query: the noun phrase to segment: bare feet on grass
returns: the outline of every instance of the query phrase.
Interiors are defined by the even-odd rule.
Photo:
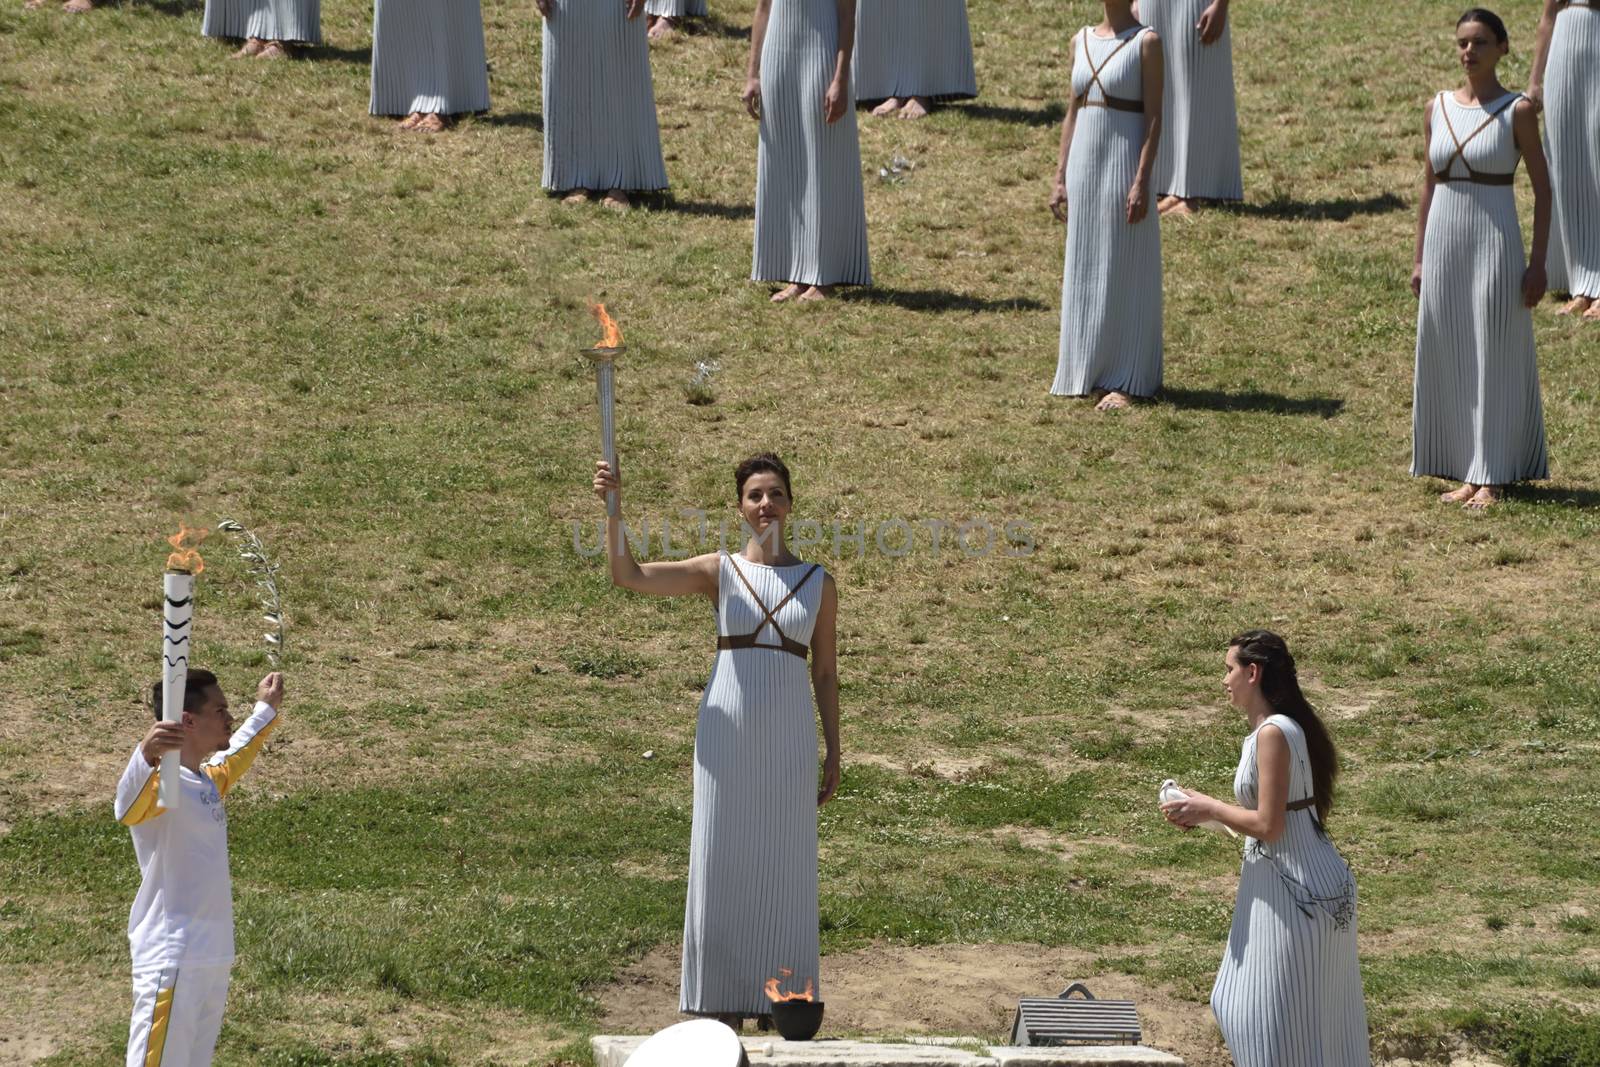
[[[258,38],[248,38],[238,50],[231,57],[236,59],[253,57],[259,55],[265,45],[264,41]]]
[[[1127,395],[1117,391],[1108,391],[1095,406],[1095,411],[1108,412],[1132,407],[1132,401]]]
[[[269,60],[285,59],[290,57],[289,45],[285,42],[279,41],[267,41],[255,56],[260,59]]]
[[[1557,312],[1558,315],[1582,315],[1589,310],[1593,301],[1588,297],[1579,295],[1574,297]]]
[[[1588,309],[1584,312],[1582,317],[1586,320],[1595,321],[1600,321],[1600,300],[1592,301]]]
[[[772,295],[771,302],[776,303],[786,302],[798,297],[805,291],[806,287],[799,284],[789,284]]]
[[[657,16],[652,18],[652,23],[647,33],[648,39],[660,41],[672,37],[676,29],[676,19],[668,16]]]
[[[827,300],[833,296],[835,287],[831,286],[810,286],[796,298],[801,302],[814,302]]]
[[[435,114],[426,114],[419,117],[418,121],[413,125],[412,129],[419,132],[437,133],[442,132],[447,128],[447,124],[442,116]]]
[[[900,110],[898,117],[904,119],[916,119],[926,117],[929,113],[928,100],[923,97],[911,97]]]
[[[586,204],[589,199],[589,191],[581,189],[574,189],[562,198],[562,203],[568,205],[577,205]]]
[[[1170,197],[1161,202],[1169,206],[1158,207],[1159,214],[1165,217],[1187,217],[1197,215],[1197,205],[1194,201],[1177,197]]]
[[[607,191],[601,201],[603,206],[616,210],[626,211],[632,207],[632,202],[627,192],[621,189],[614,188]]]
[[[876,116],[886,116],[894,113],[902,107],[902,102],[899,98],[891,97],[886,99],[876,107],[871,110],[870,114]]]
[[[1486,510],[1498,504],[1501,499],[1501,493],[1493,486],[1482,486],[1465,502],[1464,507],[1471,511],[1481,511]]]
[[[86,13],[92,10],[95,5],[94,0],[67,0],[63,5],[63,11],[70,13]]]
[[[1440,503],[1451,504],[1464,504],[1478,492],[1479,487],[1470,483],[1466,483],[1455,490],[1439,494]]]
[[[398,122],[398,129],[402,131],[411,131],[423,117],[420,112],[412,112]]]

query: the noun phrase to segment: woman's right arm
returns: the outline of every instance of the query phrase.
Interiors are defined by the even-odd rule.
[[[1430,100],[1425,109],[1424,134],[1424,181],[1420,196],[1419,215],[1415,244],[1414,267],[1411,279],[1411,285],[1414,295],[1419,298],[1421,293],[1425,234],[1427,221],[1436,184],[1436,176],[1432,168],[1430,155],[1432,139],[1431,129],[1434,101]]]
[[[1558,11],[1559,0],[1545,0],[1544,7],[1538,27],[1532,67],[1525,95],[1532,100],[1542,111],[1544,90],[1543,86],[1555,21]]]
[[[604,460],[596,462],[593,489],[603,502],[610,491],[617,494],[617,515],[607,515],[605,543],[612,583],[625,589],[657,596],[701,595],[715,601],[718,592],[719,556],[713,552],[686,560],[655,562],[640,564],[634,559],[621,516],[621,481]]]
[[[750,56],[748,61],[746,84],[741,96],[751,117],[759,121],[761,114],[760,63],[770,15],[771,0],[757,0],[752,27]]]

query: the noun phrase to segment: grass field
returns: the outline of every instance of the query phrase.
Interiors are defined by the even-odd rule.
[[[7,3],[0,12],[0,767],[0,1062],[113,1063],[126,1036],[126,916],[138,875],[126,832],[109,815],[115,778],[146,721],[137,696],[156,666],[162,538],[182,520],[244,519],[283,557],[291,648],[286,725],[230,806],[239,956],[218,1063],[280,1067],[583,1063],[613,982],[652,953],[670,955],[682,920],[695,702],[712,658],[705,607],[625,596],[573,547],[572,521],[593,521],[594,385],[576,353],[596,336],[583,301],[604,297],[629,331],[618,421],[633,516],[731,515],[731,466],[751,450],[776,447],[796,470],[800,517],[853,528],[898,519],[1029,523],[1036,552],[968,557],[949,535],[902,558],[817,546],[840,585],[845,785],[822,819],[823,965],[993,943],[992,954],[1077,951],[1089,972],[1132,981],[1201,1013],[1229,921],[1237,850],[1170,830],[1154,808],[1163,777],[1226,794],[1244,730],[1220,696],[1219,654],[1231,631],[1264,624],[1286,632],[1345,756],[1333,831],[1362,887],[1362,956],[1376,1051],[1386,1057],[1550,1065],[1600,1062],[1600,637],[1594,626],[1600,471],[1594,327],[1536,313],[1553,478],[1478,518],[1433,503],[1438,484],[1408,478],[1414,303],[1408,289],[1424,100],[1455,80],[1451,4],[1240,0],[1234,38],[1249,202],[1165,228],[1167,394],[1110,419],[1047,394],[1055,355],[1062,244],[1046,210],[1071,32],[1099,9],[1087,0],[1000,0],[972,5],[982,98],[919,123],[862,121],[876,287],[820,307],[773,309],[747,277],[756,137],[738,102],[751,0],[714,0],[710,26],[654,53],[672,197],[627,217],[558,205],[540,194],[536,16],[530,0],[484,0],[495,109],[444,137],[411,137],[365,115],[370,4],[325,0],[326,49],[287,65],[231,62],[182,0],[132,1],[77,18]],[[196,654],[241,702],[265,669],[247,577],[216,540],[199,597]],[[1524,83],[1538,4],[1511,0],[1509,84]],[[875,178],[897,154],[917,164],[901,182]],[[1214,1041],[1177,1048],[1197,1064],[1219,1063]]]

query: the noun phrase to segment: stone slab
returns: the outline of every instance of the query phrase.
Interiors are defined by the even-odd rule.
[[[943,1046],[927,1038],[904,1044],[838,1040],[791,1042],[758,1034],[742,1037],[752,1067],[971,1067],[1184,1067],[1180,1057],[1143,1046],[1069,1046],[1053,1048],[1020,1048],[988,1046],[985,1054],[964,1048]],[[596,1067],[624,1067],[628,1058],[647,1037],[610,1035],[591,1039]]]

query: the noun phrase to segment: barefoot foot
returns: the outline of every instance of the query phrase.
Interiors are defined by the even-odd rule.
[[[900,110],[898,117],[904,119],[916,119],[926,117],[929,112],[929,101],[923,97],[911,97]]]
[[[1464,506],[1467,510],[1478,511],[1486,510],[1498,504],[1501,498],[1499,491],[1494,487],[1485,485],[1479,488],[1473,496],[1465,502]]]
[[[437,114],[427,114],[419,117],[418,121],[412,127],[415,131],[433,133],[443,132],[447,125],[443,117]]]
[[[258,38],[248,38],[240,48],[231,57],[236,59],[252,57],[259,55],[265,45],[264,41]]]
[[[891,97],[886,99],[876,107],[871,110],[870,114],[876,116],[886,116],[894,113],[902,107],[902,102],[897,98]]]
[[[589,191],[581,189],[574,189],[562,198],[562,203],[568,205],[577,205],[586,204],[589,199]]]
[[[627,210],[632,207],[632,200],[625,191],[621,189],[614,188],[607,191],[601,202],[603,206],[617,210]]]
[[[92,10],[95,6],[93,0],[68,0],[63,5],[63,11],[70,13],[86,13]]]
[[[1583,315],[1589,310],[1593,301],[1588,297],[1579,295],[1574,297],[1557,312],[1558,315]]]
[[[1600,300],[1591,301],[1589,306],[1582,316],[1583,319],[1592,321],[1596,320],[1600,320]]]
[[[289,58],[290,54],[287,43],[280,41],[267,41],[257,54],[257,58],[268,60],[276,60]]]
[[[415,128],[417,124],[423,117],[420,112],[413,112],[408,115],[399,121],[397,128],[402,131],[409,131]]]
[[[1096,405],[1095,410],[1102,412],[1124,409],[1131,406],[1131,399],[1119,391],[1108,391]]]
[[[796,298],[802,302],[815,302],[827,300],[833,296],[834,286],[810,286]]]
[[[776,303],[786,302],[795,298],[805,291],[805,287],[798,284],[790,284],[773,294],[771,298],[771,302]]]
[[[1465,483],[1455,490],[1439,494],[1440,503],[1451,504],[1464,504],[1478,491],[1479,487],[1469,483]]]
[[[666,16],[658,16],[646,34],[650,40],[664,40],[669,38],[674,34],[676,27],[674,18]]]
[[[1171,204],[1165,208],[1158,209],[1160,215],[1168,217],[1186,217],[1193,216],[1198,212],[1194,201],[1181,198],[1174,197]]]

